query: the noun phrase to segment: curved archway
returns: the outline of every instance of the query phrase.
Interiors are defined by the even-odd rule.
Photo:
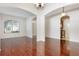
[[[38,14],[34,11],[36,11],[33,6],[33,4],[31,3],[27,4],[29,3],[2,3],[1,5],[0,3],[0,7],[7,7],[16,8],[26,11],[35,15]]]
[[[0,55],[32,55],[32,40],[29,40],[33,38],[29,38],[29,36],[28,37],[26,31],[28,32],[28,35],[30,31],[31,33],[32,32],[31,25],[32,27],[31,23],[32,25],[32,17],[37,16],[35,14],[21,8],[16,6],[7,6],[9,5],[0,7],[0,12],[1,18],[0,16],[1,21],[0,19],[1,24],[0,22],[1,26],[0,24],[1,29],[0,30],[2,30],[0,34],[1,34],[0,40],[1,38],[0,42],[1,40],[0,45],[1,45],[0,48],[0,52],[1,50]],[[6,34],[8,33],[4,34],[3,30],[4,32],[4,22],[7,20],[12,20],[10,21],[15,20],[19,21],[20,25],[20,32],[18,33],[16,33],[12,34],[13,33]],[[28,24],[27,25],[29,29],[26,30],[26,25],[26,21]],[[30,52],[29,53],[27,52],[26,54],[26,50]],[[33,35],[30,33],[31,37]],[[9,39],[11,40],[6,40]],[[29,25],[30,23],[30,27]],[[5,44],[5,48],[4,46]],[[2,46],[3,48],[1,48]],[[2,49],[4,48],[4,50]],[[16,52],[17,50],[17,54]],[[14,46],[16,47],[13,47]],[[7,52],[4,52],[5,51]],[[9,52],[11,53],[8,53]]]

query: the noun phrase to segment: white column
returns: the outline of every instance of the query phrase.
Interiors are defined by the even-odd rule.
[[[45,16],[43,15],[38,15],[37,18],[37,54],[38,56],[45,55]]]

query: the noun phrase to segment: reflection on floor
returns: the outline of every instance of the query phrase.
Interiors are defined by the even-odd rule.
[[[55,55],[53,56],[58,55],[56,56],[60,55],[60,40],[54,39],[46,38],[45,45],[45,55],[48,56],[52,56]]]
[[[67,42],[69,43],[63,46],[65,47],[62,47],[62,46],[64,42],[64,39],[62,45],[60,45],[60,43],[61,41],[57,39],[53,39],[47,38],[46,39],[45,45],[46,43],[45,47],[46,51],[45,49],[45,55],[48,56],[79,56],[79,51],[78,53],[79,47],[78,48],[79,44],[79,43],[75,42]],[[61,50],[64,52],[63,54],[61,51]],[[69,50],[66,50],[67,49]]]
[[[24,37],[20,37],[18,38],[14,38],[2,39],[0,40],[1,44],[0,43],[1,47],[0,45],[1,50],[0,54],[3,56],[33,56],[31,55],[36,56],[37,55],[37,51],[36,53],[37,49],[36,45],[37,47],[36,38],[30,39],[32,38]],[[48,56],[59,56],[63,55],[66,56],[70,55],[71,57],[72,55],[76,56],[74,55],[79,56],[79,51],[78,53],[79,47],[79,43],[71,42],[70,41],[68,45],[66,46],[70,47],[67,49],[69,49],[67,54],[67,52],[65,49],[64,53],[60,53],[61,49],[63,50],[62,46],[60,49],[60,40],[56,39],[54,39],[46,38],[46,41],[41,43],[45,43],[45,48],[44,46],[45,50],[45,55]]]
[[[21,56],[29,55],[27,56],[32,55],[32,40],[30,38],[26,37],[20,37],[18,38],[14,38],[2,39],[1,42],[1,55],[4,56],[11,56],[9,55],[14,56],[18,56],[19,54],[19,56],[23,55]]]

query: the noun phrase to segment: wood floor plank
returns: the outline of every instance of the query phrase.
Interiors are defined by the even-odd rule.
[[[65,44],[65,46],[61,47],[60,42],[60,40],[59,39],[47,38],[46,39],[45,45],[46,43],[45,47],[46,51],[45,49],[45,55],[48,56],[79,56],[79,51],[78,53],[79,47],[79,43],[77,42],[67,41],[70,43],[66,45],[68,46],[67,48]],[[61,53],[61,50],[65,51],[63,52],[65,53]],[[67,49],[69,50],[64,50]],[[63,44],[62,43],[62,45],[63,45]],[[63,47],[64,47],[64,48],[63,49]]]
[[[32,54],[32,39],[25,37],[22,37],[18,38],[14,38],[6,39],[2,39],[1,43],[2,43],[1,47],[2,45],[2,53],[0,53],[4,56],[31,56]]]
[[[41,46],[40,47],[41,47],[39,50],[42,50],[42,47],[43,42],[37,42],[36,42],[36,38],[34,37],[35,38],[22,37],[19,37],[15,38],[11,38],[1,39],[0,42],[0,48],[2,48],[0,52],[0,55],[5,56],[37,56],[37,47],[38,49],[37,44],[38,43],[38,46],[41,45]],[[45,42],[45,56],[64,56],[62,55],[67,56],[79,56],[79,51],[78,53],[79,47],[79,43],[75,42],[71,42],[71,40],[68,45],[69,49],[68,47],[69,51],[69,55],[65,53],[67,53],[67,51],[66,50],[62,48],[60,44],[60,40],[58,39],[46,38],[44,44]],[[66,52],[61,54],[60,50],[61,52],[61,48],[64,52]],[[42,44],[39,44],[41,43],[42,43]]]

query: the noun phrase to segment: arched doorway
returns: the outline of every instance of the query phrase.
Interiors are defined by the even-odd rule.
[[[0,24],[2,25],[0,26],[0,31],[2,32],[0,33],[1,35],[0,35],[0,55],[2,55],[3,56],[4,55],[4,56],[20,56],[20,55],[23,56],[24,54],[25,56],[30,56],[31,55],[32,56],[32,34],[31,33],[32,33],[32,29],[31,28],[32,28],[32,22],[31,21],[32,19],[29,18],[36,15],[35,15],[27,11],[20,8],[12,7],[10,6],[10,7],[0,7],[1,10],[0,10],[1,13],[0,14],[1,17],[0,17],[0,21],[1,23]],[[19,32],[17,32],[13,29],[11,30],[11,28],[10,27],[14,28],[12,26],[14,26],[15,29],[17,26],[15,26],[16,24],[15,25],[11,25],[12,23],[11,22],[12,19],[14,21],[15,20],[16,21],[17,20],[18,23],[19,23],[19,28],[18,28],[19,29]],[[12,32],[8,31],[6,34],[5,31],[4,31],[5,29],[4,28],[6,27],[4,26],[5,25],[5,21],[10,20],[9,23],[11,24],[7,25],[8,27],[7,29],[10,29]],[[16,23],[16,22],[13,22],[13,23]],[[29,27],[29,24],[30,24],[30,27]],[[28,23],[28,25],[26,23]],[[29,28],[31,29],[29,30]],[[12,31],[12,30],[14,30],[14,31]],[[30,21],[29,21],[30,20]],[[28,27],[27,26],[28,26]]]

